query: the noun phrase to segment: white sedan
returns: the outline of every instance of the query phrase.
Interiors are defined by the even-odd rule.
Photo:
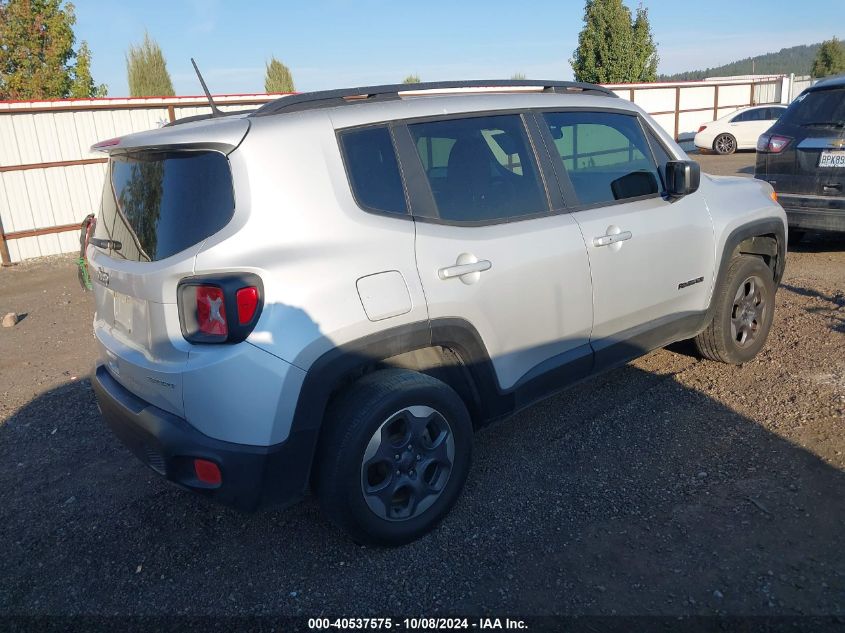
[[[742,108],[716,120],[701,126],[694,138],[694,143],[697,148],[714,151],[720,154],[733,154],[736,150],[749,149],[755,149],[758,137],[769,129],[786,110],[786,105],[767,105]]]

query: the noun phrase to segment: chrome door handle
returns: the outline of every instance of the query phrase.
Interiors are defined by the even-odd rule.
[[[475,262],[462,264],[458,264],[451,266],[438,269],[438,275],[440,279],[444,280],[474,273],[478,273],[486,271],[492,267],[492,263],[488,260],[480,260]]]
[[[616,243],[628,240],[632,238],[632,234],[629,230],[614,234],[607,234],[593,239],[593,246],[598,247],[607,246]]]

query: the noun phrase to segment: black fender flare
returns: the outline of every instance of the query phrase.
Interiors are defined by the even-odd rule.
[[[457,318],[415,322],[394,327],[330,349],[314,361],[308,369],[300,391],[289,435],[302,438],[305,442],[301,448],[310,452],[311,458],[306,472],[295,474],[303,491],[307,488],[326,408],[337,387],[364,368],[397,355],[434,346],[440,346],[452,350],[459,358],[463,367],[470,375],[470,383],[480,416],[486,420],[506,414],[513,395],[501,392],[487,351],[477,330],[467,321]]]
[[[709,324],[714,308],[713,299],[720,284],[724,283],[730,261],[741,244],[750,238],[759,237],[766,235],[775,235],[777,246],[772,269],[774,282],[777,286],[783,277],[786,261],[786,230],[782,221],[777,218],[763,218],[742,225],[732,230],[726,239],[721,255],[711,298],[705,322]]]

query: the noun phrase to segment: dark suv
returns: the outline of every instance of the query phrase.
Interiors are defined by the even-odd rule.
[[[755,177],[767,181],[773,186],[788,217],[791,241],[802,236],[804,230],[845,231],[845,74],[819,82],[799,95],[783,115],[758,141]]]

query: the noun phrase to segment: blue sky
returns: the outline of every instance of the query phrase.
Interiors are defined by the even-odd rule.
[[[301,0],[297,2],[261,0],[139,0],[74,0],[77,15],[76,38],[87,40],[92,48],[94,81],[108,84],[110,97],[127,95],[125,54],[128,43],[141,41],[146,27],[164,51],[177,94],[201,93],[188,58],[195,56],[213,93],[263,92],[264,63],[272,54],[291,67],[298,91],[401,81],[409,73],[418,73],[423,80],[474,78],[506,78],[516,72],[543,79],[572,79],[569,62],[582,24],[583,2],[579,0],[498,1],[436,0],[415,3],[383,0]],[[660,53],[660,72],[676,72],[717,65],[794,45],[821,41],[845,31],[845,0],[709,0],[705,2],[645,0]],[[633,10],[638,2],[625,0]]]

